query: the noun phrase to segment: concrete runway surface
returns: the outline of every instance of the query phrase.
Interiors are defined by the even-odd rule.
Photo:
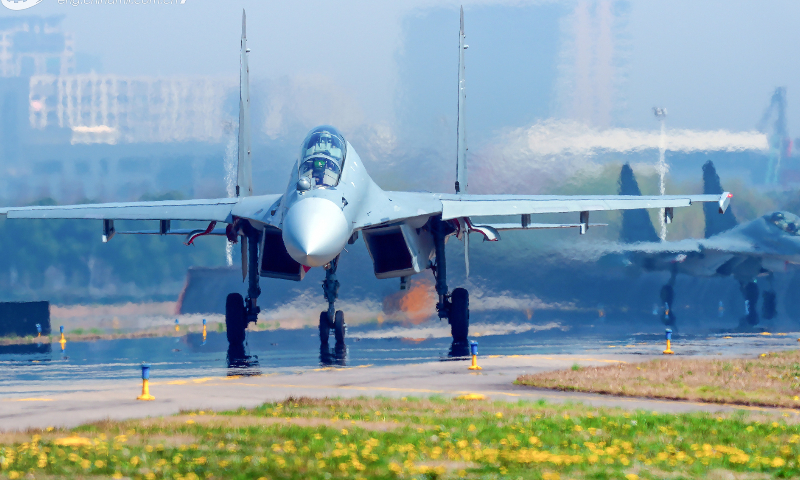
[[[512,385],[519,374],[570,368],[575,363],[586,366],[644,361],[661,355],[618,353],[587,354],[519,355],[481,357],[478,362],[484,369],[479,372],[468,371],[469,360],[461,360],[380,366],[330,367],[304,370],[296,373],[269,373],[263,370],[259,376],[227,376],[162,378],[154,371],[149,389],[156,399],[148,402],[135,400],[141,389],[141,382],[133,378],[94,380],[84,378],[58,382],[20,382],[11,387],[0,387],[0,430],[7,431],[77,426],[84,423],[106,419],[123,419],[174,414],[186,409],[219,410],[253,407],[267,401],[281,401],[289,397],[347,397],[370,396],[403,397],[454,396],[469,393],[481,393],[493,400],[517,401],[542,399],[551,402],[580,402],[596,406],[608,406],[664,412],[708,411],[712,412],[742,410],[798,415],[794,410],[606,396],[602,395],[551,391]],[[739,348],[736,353],[756,356],[762,345],[753,349]]]

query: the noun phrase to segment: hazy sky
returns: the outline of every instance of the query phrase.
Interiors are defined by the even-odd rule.
[[[454,117],[458,3],[432,0],[388,1],[364,0],[273,2],[258,0],[186,0],[185,5],[66,5],[54,0],[44,2],[19,14],[0,8],[0,16],[65,14],[64,28],[74,33],[77,51],[98,57],[104,73],[135,75],[177,75],[194,74],[236,76],[237,72],[241,9],[247,8],[251,71],[254,78],[320,78],[332,84],[363,112],[365,122],[424,128],[441,116]],[[610,2],[613,15],[612,33],[614,92],[610,127],[657,128],[650,108],[658,104],[669,109],[668,125],[674,128],[752,130],[759,121],[776,86],[788,87],[789,134],[796,135],[795,122],[800,122],[800,63],[794,60],[794,46],[800,44],[800,2],[782,1],[761,2],[672,0],[668,2],[635,0]],[[580,2],[468,1],[465,6],[468,52],[468,120],[472,139],[485,139],[498,129],[523,127],[548,117],[569,118],[574,108],[575,41],[583,27],[598,29],[597,20],[576,21],[575,12],[584,7],[593,13],[604,0]]]

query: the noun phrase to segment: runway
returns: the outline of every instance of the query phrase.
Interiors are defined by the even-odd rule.
[[[379,338],[379,329],[354,330],[345,352],[321,352],[314,329],[249,333],[247,356],[230,362],[223,333],[210,333],[204,345],[194,340],[193,334],[170,338],[68,343],[63,356],[57,343],[36,354],[2,353],[0,400],[0,429],[11,430],[57,426],[73,426],[92,421],[173,414],[186,409],[231,409],[256,406],[266,401],[280,401],[288,397],[418,396],[451,396],[479,392],[494,400],[516,400],[577,401],[599,406],[615,406],[667,412],[745,410],[795,414],[794,411],[685,402],[625,398],[538,390],[511,384],[519,374],[569,368],[574,364],[595,365],[642,361],[660,356],[663,345],[660,335],[646,334],[579,335],[554,329],[480,337],[482,372],[470,372],[466,357],[450,357],[450,346],[446,339]],[[756,356],[763,352],[798,348],[797,333],[776,334],[700,335],[678,337],[673,348],[681,355],[714,356]],[[135,400],[141,388],[139,363],[144,360],[152,362],[151,392],[157,399],[149,403]]]

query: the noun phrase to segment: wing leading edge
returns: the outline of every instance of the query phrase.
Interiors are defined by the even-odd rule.
[[[731,196],[727,191],[720,195],[685,195],[639,196],[612,195],[604,196],[545,196],[533,195],[529,196],[513,195],[441,195],[443,220],[474,216],[492,216],[580,212],[653,208],[672,208],[689,207],[692,203],[717,202],[722,213],[727,209]]]
[[[721,213],[727,210],[732,195],[727,192],[717,195],[675,195],[653,196],[603,195],[568,196],[548,195],[498,195],[444,194],[424,192],[386,192],[392,206],[381,211],[387,214],[379,223],[360,224],[360,227],[375,226],[407,219],[416,216],[430,216],[441,214],[443,220],[448,220],[484,216],[511,216],[547,213],[559,213],[638,209],[649,208],[673,208],[688,207],[694,203],[711,202],[717,203]],[[546,227],[542,224],[529,224],[541,229]],[[549,228],[566,228],[561,226]]]
[[[109,220],[169,220],[232,222],[234,216],[264,222],[264,210],[281,198],[280,194],[250,197],[185,200],[70,205],[56,206],[0,207],[0,216],[15,219],[86,219]]]

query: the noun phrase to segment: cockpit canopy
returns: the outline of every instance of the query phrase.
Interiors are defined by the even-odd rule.
[[[800,217],[794,214],[787,212],[775,212],[767,216],[767,219],[785,232],[795,236],[800,236]]]
[[[325,186],[332,187],[338,185],[346,153],[346,143],[344,137],[332,126],[324,125],[312,129],[305,139],[301,148],[299,176],[308,178],[316,188]]]

